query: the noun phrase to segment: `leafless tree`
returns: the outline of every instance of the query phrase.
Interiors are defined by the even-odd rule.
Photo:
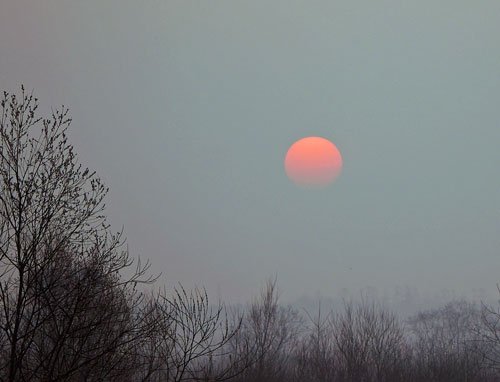
[[[309,319],[307,331],[305,335],[297,348],[294,360],[294,380],[299,381],[322,382],[331,382],[337,380],[337,373],[336,352],[332,327],[330,324],[331,314],[323,315],[321,309],[321,305],[319,305],[317,315],[313,317],[309,313],[305,313]]]
[[[235,336],[241,325],[241,318],[231,322],[228,317],[225,307],[220,303],[215,306],[210,306],[206,290],[196,288],[188,292],[180,285],[169,294],[164,291],[152,303],[154,310],[153,322],[154,330],[145,345],[143,354],[149,361],[149,367],[145,369],[142,376],[142,380],[153,381],[180,382],[185,381],[223,381],[232,378],[243,371],[235,358],[229,356],[227,346],[230,340]]]
[[[357,382],[370,381],[391,381],[404,380],[402,373],[404,363],[408,353],[404,330],[396,316],[375,303],[362,301],[358,306],[349,302],[345,302],[343,311],[335,315],[331,321],[337,357],[337,362],[341,375],[340,380]]]
[[[66,108],[54,111],[49,118],[37,117],[38,100],[22,88],[21,97],[4,93],[1,100],[0,129],[0,335],[4,342],[0,348],[0,381],[69,380],[112,379],[112,375],[126,363],[119,361],[128,358],[130,345],[142,331],[142,296],[134,287],[136,283],[152,281],[146,275],[148,264],[133,269],[130,276],[125,277],[120,273],[134,264],[127,251],[122,249],[121,234],[111,234],[104,216],[104,198],[108,190],[95,173],[81,166],[67,137],[67,129],[71,121]]]
[[[246,370],[241,380],[246,381],[257,381],[264,382],[271,381],[286,380],[293,354],[298,343],[298,338],[302,325],[302,319],[296,310],[289,306],[285,307],[279,305],[279,298],[275,279],[268,281],[259,298],[251,304],[243,319],[241,329],[235,337],[233,344],[233,353],[241,359],[246,359],[251,366]]]
[[[476,331],[483,345],[482,350],[482,354],[484,357],[486,365],[491,368],[500,371],[500,299],[497,305],[483,303],[481,306],[480,319],[480,323],[478,326]],[[497,285],[498,291],[500,295],[500,286]]]
[[[478,310],[474,304],[464,301],[456,301],[446,304],[443,308],[421,312],[410,319],[413,336],[414,364],[417,381],[484,381],[485,376],[482,372],[483,364],[483,350],[484,344],[478,334],[476,329],[480,318]]]

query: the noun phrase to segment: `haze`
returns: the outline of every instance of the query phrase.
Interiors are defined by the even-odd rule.
[[[0,89],[16,92],[21,83],[34,90],[45,111],[62,104],[69,105],[73,119],[71,138],[83,163],[96,170],[110,187],[107,212],[116,231],[124,226],[131,253],[149,258],[168,283],[206,286],[209,293],[231,301],[247,301],[268,276],[277,275],[285,300],[295,300],[303,296],[333,296],[370,287],[382,293],[406,286],[431,295],[444,289],[468,296],[495,295],[500,263],[500,149],[500,43],[500,3],[496,1],[314,1],[146,1],[42,1],[0,0]],[[332,186],[319,190],[299,189],[288,180],[282,166],[287,148],[299,138],[313,135],[332,139],[342,152],[344,163],[342,175]]]

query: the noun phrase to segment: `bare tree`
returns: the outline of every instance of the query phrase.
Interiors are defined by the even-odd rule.
[[[375,303],[369,303],[362,301],[358,306],[347,301],[344,305],[344,310],[333,317],[331,321],[336,350],[338,358],[337,362],[341,375],[341,380],[357,382],[368,381],[389,381],[404,380],[402,375],[403,365],[407,356],[407,347],[404,336],[404,330],[396,316]]]
[[[115,360],[127,358],[127,349],[132,340],[137,338],[142,321],[140,308],[142,297],[133,286],[138,282],[153,281],[145,275],[149,265],[138,264],[131,276],[124,278],[120,272],[134,264],[128,253],[122,249],[121,234],[111,234],[104,216],[104,198],[108,190],[96,175],[79,164],[66,133],[71,121],[66,108],[55,111],[47,118],[37,117],[38,100],[23,90],[20,97],[4,93],[1,101],[0,128],[0,337],[4,340],[0,362],[0,381],[65,380],[107,378],[122,366]],[[106,369],[97,367],[106,361]],[[107,373],[97,377],[98,372]]]
[[[463,301],[456,301],[446,304],[443,308],[421,312],[410,319],[410,323],[413,335],[414,365],[417,380],[426,381],[484,381],[484,374],[482,374],[483,362],[483,343],[478,335],[476,328],[479,322],[479,312],[474,304]]]
[[[299,381],[322,382],[328,382],[335,381],[337,377],[337,373],[336,352],[332,327],[330,324],[331,313],[327,314],[326,316],[322,315],[321,306],[319,304],[317,316],[313,317],[308,313],[306,313],[309,320],[309,325],[306,336],[302,340],[297,348],[294,360],[294,380]]]
[[[242,371],[236,361],[230,358],[226,348],[229,342],[240,328],[241,318],[232,323],[228,318],[224,305],[220,303],[215,306],[210,306],[206,290],[196,288],[189,292],[179,285],[170,295],[163,291],[152,303],[155,312],[153,318],[154,330],[145,345],[143,355],[150,361],[142,376],[142,380],[175,382],[188,381],[222,381],[232,378]]]
[[[477,327],[476,333],[477,333],[483,345],[482,350],[482,354],[484,357],[486,365],[491,368],[496,370],[500,370],[500,299],[496,306],[489,304],[483,303],[481,307],[480,318],[480,323]],[[500,295],[500,286],[497,285],[498,291]]]
[[[268,281],[259,298],[253,302],[244,316],[241,329],[235,337],[233,351],[235,355],[241,359],[246,359],[251,366],[246,370],[242,380],[247,381],[275,381],[287,379],[293,354],[298,343],[298,335],[302,326],[302,320],[297,311],[290,306],[284,307],[279,305],[278,294],[276,286],[276,279]]]

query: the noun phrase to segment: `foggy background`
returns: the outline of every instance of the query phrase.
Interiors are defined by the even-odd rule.
[[[95,169],[110,188],[107,214],[116,231],[124,227],[131,253],[149,259],[168,285],[205,286],[210,294],[232,302],[249,300],[268,276],[276,275],[286,302],[355,295],[361,290],[389,299],[414,295],[418,299],[495,296],[500,266],[500,107],[500,3],[496,1],[221,1],[42,1],[0,0],[0,89],[17,92],[21,83],[35,91],[44,113],[63,104],[69,107],[73,121],[69,135],[83,164]],[[297,139],[313,134],[334,141],[344,156],[344,170],[337,182],[324,190],[300,189],[286,178],[282,163],[287,149]]]

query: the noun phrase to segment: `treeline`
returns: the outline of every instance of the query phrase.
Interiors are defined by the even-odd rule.
[[[0,381],[211,381],[258,382],[415,381],[500,381],[500,312],[496,307],[454,301],[438,309],[422,312],[404,321],[374,301],[345,302],[344,306],[331,312],[304,312],[280,304],[275,281],[268,282],[259,297],[242,309],[211,303],[204,289],[159,289],[147,263],[131,258],[124,245],[121,233],[112,232],[104,216],[104,200],[108,190],[95,173],[81,166],[66,134],[71,121],[67,109],[56,110],[46,118],[37,117],[38,100],[22,88],[20,95],[4,93],[1,99],[0,130]]]

